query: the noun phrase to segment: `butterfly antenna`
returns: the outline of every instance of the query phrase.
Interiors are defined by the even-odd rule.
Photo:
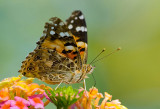
[[[111,56],[109,55],[113,54],[118,51],[122,49],[120,47],[118,48],[114,51],[101,58],[93,62],[92,63],[92,64],[105,58],[106,57]]]
[[[104,48],[92,61],[89,63],[92,64],[103,52],[107,49]]]
[[[99,53],[100,54],[96,56],[96,58],[89,64],[94,63],[100,60],[101,60],[106,57],[107,57],[116,52],[122,49],[120,47],[118,48],[114,51],[103,57],[95,61],[94,61],[99,55],[105,51],[105,49],[104,49]],[[91,91],[90,92],[91,94],[93,90],[96,85],[96,80],[93,73],[91,73],[94,80],[94,85]]]

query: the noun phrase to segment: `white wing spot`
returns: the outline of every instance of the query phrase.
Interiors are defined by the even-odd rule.
[[[57,26],[57,24],[53,24],[56,26]]]
[[[80,47],[86,47],[87,49],[87,44],[84,42],[81,41],[77,43],[77,46]]]
[[[51,27],[51,29],[54,29],[54,27]]]
[[[68,50],[75,50],[75,48],[74,47],[70,45],[71,46],[66,46],[65,49]]]
[[[65,35],[65,33],[61,32],[60,31],[60,36],[64,37]]]
[[[74,23],[74,20],[71,20],[71,23]]]
[[[82,14],[80,17],[79,15],[79,19],[82,19],[80,20],[84,19],[84,17]]]
[[[85,28],[84,31],[87,32],[87,28]]]
[[[54,31],[50,31],[50,34],[53,35],[56,33]]]
[[[77,17],[75,17],[75,20],[77,20]]]
[[[70,24],[68,27],[68,29],[72,29],[73,27],[74,26]]]
[[[68,32],[65,32],[66,36],[70,36]]]
[[[83,26],[79,27],[76,27],[76,31],[78,32],[81,31],[83,32],[88,31],[86,30],[88,29]]]
[[[85,29],[82,25],[81,30],[83,33]]]
[[[79,42],[78,41],[77,46],[84,46],[85,43],[83,42]]]
[[[79,32],[81,29],[81,27],[76,27],[76,31]]]

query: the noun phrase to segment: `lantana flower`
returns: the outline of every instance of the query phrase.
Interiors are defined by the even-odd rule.
[[[92,87],[88,93],[88,91],[84,91],[83,94],[83,95],[79,100],[69,107],[69,109],[77,109],[75,108],[82,109],[128,109],[124,106],[120,104],[122,103],[118,100],[110,100],[112,99],[112,95],[111,95],[106,92],[105,93],[105,97],[101,103],[99,103],[100,99],[104,97],[103,96],[101,93],[98,93],[98,89],[94,87],[93,88]],[[82,90],[81,88],[80,90]]]
[[[44,95],[45,91],[43,90],[48,88],[48,87],[44,85],[39,85],[35,83],[31,83],[33,82],[33,78],[23,79],[20,78],[22,77],[14,77],[10,78],[7,78],[1,81],[0,84],[0,109],[30,109],[37,108],[44,109],[44,106],[48,104],[49,103],[47,100],[47,103],[43,103],[42,99],[45,97]]]
[[[13,77],[11,78],[7,78],[1,81],[0,84],[0,109],[44,109],[45,106],[49,103],[53,103],[57,108],[72,109],[128,109],[124,106],[120,104],[122,103],[118,100],[112,100],[112,95],[108,94],[106,91],[104,95],[103,94],[98,92],[98,89],[94,87],[92,88],[88,91],[83,89],[84,88],[77,89],[73,89],[71,86],[67,87],[61,87],[57,89],[56,90],[44,85],[39,85],[35,83],[33,83],[33,78],[23,79],[20,77]],[[42,100],[46,97],[47,101],[43,102],[45,100]],[[102,98],[103,98],[102,102],[100,102]]]

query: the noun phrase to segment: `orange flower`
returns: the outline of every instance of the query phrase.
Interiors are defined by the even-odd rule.
[[[118,101],[120,100],[115,100],[111,101],[112,97],[112,95],[111,95],[106,92],[105,93],[105,97],[99,106],[99,103],[100,99],[104,97],[103,96],[101,93],[98,93],[98,89],[94,87],[95,88],[90,89],[89,93],[88,91],[84,91],[82,98],[80,99],[75,103],[71,106],[69,107],[77,107],[79,109],[93,109],[91,108],[98,109],[128,109],[124,106],[120,104],[122,103]]]
[[[4,89],[0,90],[0,102],[8,100],[10,97],[9,98],[9,93],[7,88],[2,88]]]
[[[90,88],[89,94],[89,98],[96,98],[98,93],[98,89],[94,87],[92,88]]]

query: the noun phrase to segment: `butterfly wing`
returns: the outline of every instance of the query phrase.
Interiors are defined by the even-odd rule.
[[[22,62],[21,70],[18,71],[27,77],[33,77],[38,78],[47,83],[52,84],[57,84],[61,82],[62,80],[66,83],[70,83],[71,79],[73,81],[74,72],[81,69],[82,65],[81,58],[77,45],[74,38],[72,34],[67,27],[62,21],[62,20],[56,17],[54,17],[50,19],[51,22],[45,24],[45,30],[43,31],[43,35],[37,43],[37,45],[36,49],[27,56],[25,61]]]
[[[70,17],[66,20],[66,24],[68,28],[74,36],[73,36],[75,39],[79,52],[81,56],[82,64],[86,64],[87,60],[87,53],[88,55],[87,50],[87,29],[85,20],[84,16],[82,12],[78,10],[74,11]]]

